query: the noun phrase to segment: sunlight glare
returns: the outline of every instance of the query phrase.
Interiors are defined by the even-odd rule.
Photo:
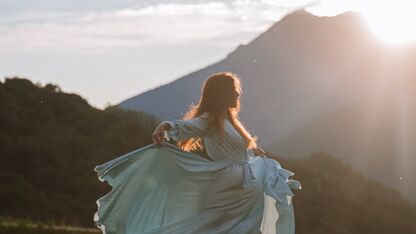
[[[385,9],[381,9],[373,8],[371,10],[367,10],[362,13],[365,19],[369,26],[370,30],[378,36],[383,40],[387,42],[400,44],[410,42],[416,40],[416,28],[414,24],[416,21],[416,14],[412,14],[412,8],[401,5],[401,7],[397,6],[393,9],[388,9],[387,6],[381,5],[381,7],[386,7]]]
[[[413,10],[416,9],[416,1],[406,0],[385,1],[367,0],[369,1],[355,0],[344,1],[338,0],[321,0],[319,5],[307,8],[308,11],[319,16],[334,16],[349,11],[357,12],[362,15],[370,31],[382,40],[388,43],[398,44],[412,42],[416,42],[416,28],[415,24],[416,20],[416,15]]]

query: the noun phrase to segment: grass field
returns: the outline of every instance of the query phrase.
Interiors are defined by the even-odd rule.
[[[82,234],[101,233],[100,229],[92,228],[85,228],[81,227],[67,226],[57,225],[52,223],[48,223],[34,222],[28,219],[19,219],[8,217],[0,217],[0,233],[15,234],[75,234]]]

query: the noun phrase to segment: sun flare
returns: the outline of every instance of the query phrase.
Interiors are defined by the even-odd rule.
[[[308,11],[319,16],[334,16],[349,11],[357,12],[362,15],[367,25],[369,30],[380,38],[380,40],[390,43],[399,44],[415,42],[416,44],[416,16],[415,12],[416,6],[416,1],[410,0],[381,1],[371,0],[366,1],[360,0],[351,0],[347,1],[335,0],[319,0],[318,4],[308,7]]]
[[[366,12],[362,12],[363,16],[369,27],[371,31],[384,41],[397,44],[406,43],[416,41],[416,14],[411,14],[408,9],[396,10],[389,10],[387,9],[383,10],[379,9],[377,10],[376,9]]]
[[[355,9],[362,14],[365,20],[368,23],[370,31],[374,32],[380,39],[390,43],[401,44],[416,41],[416,29],[415,25],[416,19],[414,12],[416,5],[412,0],[397,0],[395,1],[360,1],[356,2]]]

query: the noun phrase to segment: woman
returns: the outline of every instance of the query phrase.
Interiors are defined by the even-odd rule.
[[[199,102],[181,119],[163,121],[155,130],[152,136],[154,143],[121,156],[95,168],[101,181],[107,181],[113,188],[111,192],[97,200],[98,209],[94,217],[95,224],[105,233],[181,233],[220,233],[253,234],[264,233],[293,234],[295,230],[294,216],[291,189],[302,189],[298,181],[287,178],[295,173],[282,168],[278,162],[267,157],[264,151],[257,146],[256,137],[251,136],[238,119],[240,104],[239,98],[242,92],[239,78],[235,74],[225,72],[212,75],[204,84]],[[202,157],[189,150],[204,149],[211,160]],[[177,146],[164,142],[164,138],[177,140]],[[277,220],[276,211],[280,214]]]

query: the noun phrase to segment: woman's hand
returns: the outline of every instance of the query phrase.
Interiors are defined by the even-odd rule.
[[[261,156],[265,158],[267,158],[265,151],[259,147],[255,148],[252,149],[254,154],[257,156]]]
[[[164,132],[166,128],[165,129],[165,124],[161,124],[157,126],[152,135],[152,139],[154,143],[159,144],[164,141]]]

